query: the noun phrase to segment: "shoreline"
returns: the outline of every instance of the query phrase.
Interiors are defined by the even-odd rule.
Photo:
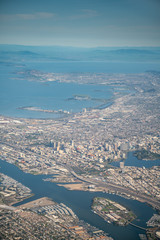
[[[34,194],[33,192],[30,196],[26,197],[19,201],[16,201],[8,205],[10,206],[14,206],[14,205],[22,202],[27,199],[29,199],[34,196],[36,195]]]
[[[129,206],[126,204],[126,202],[128,200],[130,201],[130,199],[128,199],[123,196],[121,196],[123,202],[124,201],[124,204],[125,206]],[[39,194],[37,195],[37,193],[35,193],[35,199],[31,200],[31,201],[33,201],[39,198],[39,197],[41,197],[41,196],[39,196]],[[102,191],[99,192],[100,196],[101,194],[106,194],[103,192]],[[52,196],[51,195],[47,196],[47,198],[52,198]],[[151,206],[149,206],[151,210],[152,209],[152,211],[154,211],[153,208]],[[63,202],[63,200],[62,199],[60,199],[60,202]],[[111,199],[112,199],[112,195],[114,197],[114,194],[111,195]],[[27,199],[27,202],[29,201],[30,202],[30,199]],[[115,197],[119,197],[116,194]],[[54,196],[53,196],[53,201],[54,201]],[[31,187],[32,191],[34,190]],[[142,203],[147,206],[145,203]],[[94,194],[93,192],[91,192],[91,195],[92,193]],[[21,203],[18,204],[19,207],[19,204],[21,205]],[[42,180],[43,180],[43,177],[42,177]],[[60,193],[62,190],[60,190]],[[56,201],[56,198],[55,198],[55,201]],[[70,204],[70,207],[72,208]],[[74,208],[73,208],[73,211],[74,211]],[[113,234],[110,233],[111,235]],[[12,166],[13,164],[11,164]],[[55,185],[57,185],[56,183]],[[64,203],[65,205],[66,203]],[[102,227],[102,229],[104,228]],[[88,196],[88,193],[87,193]],[[25,204],[26,202],[24,203]],[[125,199],[123,200],[123,199]],[[136,203],[136,201],[135,202]],[[82,219],[84,219],[82,218]],[[36,176],[35,177],[36,177]],[[65,191],[66,192],[66,191]],[[74,191],[73,191],[74,192]],[[80,191],[81,192],[81,191]],[[83,191],[82,191],[83,192]],[[53,195],[53,194],[52,194]],[[74,195],[74,194],[73,194]],[[83,194],[84,195],[84,194]],[[62,195],[63,196],[63,195]],[[109,195],[108,195],[109,196]],[[115,198],[114,199],[115,199]],[[68,200],[67,200],[68,201]],[[119,202],[119,201],[118,202]],[[138,202],[137,203],[138,203]],[[23,204],[23,203],[22,203]],[[125,204],[126,204],[126,205]],[[138,204],[139,205],[139,204]],[[90,211],[90,210],[89,210]],[[114,227],[114,226],[113,226]],[[105,230],[105,229],[104,229]]]
[[[56,116],[47,117],[29,117],[25,116],[25,117],[20,116],[16,116],[6,115],[2,113],[0,113],[0,117],[8,118],[12,119],[14,118],[18,120],[20,119],[25,120],[29,119],[34,120],[57,120],[62,119],[69,118],[77,114],[82,114],[85,108],[85,111],[89,112],[93,110],[100,110],[98,111],[104,110],[112,106],[119,97],[115,97],[113,101],[113,98],[110,102],[110,100],[107,100],[107,103],[101,104],[94,107],[89,107],[87,108],[83,107],[80,111],[76,112],[71,112],[64,110],[57,110],[43,109],[31,106],[17,107],[18,110],[30,111],[43,113],[52,114]],[[59,115],[61,116],[58,116]]]

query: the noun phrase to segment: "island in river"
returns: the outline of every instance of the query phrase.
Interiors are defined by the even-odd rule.
[[[121,205],[120,204],[110,200],[110,199],[99,197],[95,197],[93,200],[92,205],[92,209],[94,212],[95,213],[102,217],[103,219],[109,223],[114,223],[123,226],[127,225],[136,218],[136,215],[130,210]]]
[[[108,234],[84,221],[80,220],[72,210],[72,209],[62,203],[58,203],[46,197],[40,198],[33,201],[30,201],[24,204],[19,203],[20,205],[16,207],[12,205],[32,196],[30,189],[14,179],[0,172],[0,239],[33,239],[37,240],[42,239],[87,239],[97,239],[97,236],[107,240],[113,240],[112,237],[107,236]]]

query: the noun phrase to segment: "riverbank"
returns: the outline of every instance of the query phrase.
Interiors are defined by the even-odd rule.
[[[112,237],[116,240],[126,239],[135,240],[139,240],[138,233],[143,233],[145,232],[134,227],[128,226],[124,228],[113,225],[108,224],[97,216],[90,210],[92,199],[96,196],[109,198],[111,200],[116,201],[131,209],[137,216],[137,220],[133,222],[145,228],[146,223],[155,211],[145,204],[138,202],[134,200],[126,199],[113,194],[109,194],[100,192],[96,193],[96,192],[73,191],[69,191],[62,187],[58,186],[54,183],[48,182],[43,182],[45,175],[33,175],[23,172],[15,166],[3,161],[0,161],[1,169],[3,173],[7,174],[12,177],[13,177],[17,180],[22,182],[26,186],[30,187],[35,194],[35,196],[30,199],[27,199],[23,202],[25,203],[38,198],[46,196],[50,198],[59,203],[63,202],[65,204],[71,208],[76,214],[79,218],[84,220],[92,225],[97,226],[98,228],[110,233]]]
[[[31,189],[30,189],[14,179],[0,172],[0,202],[7,205],[11,206],[15,204],[19,203],[25,200],[25,199],[29,199],[35,195],[31,192]]]
[[[159,160],[160,158],[160,154],[155,153],[147,150],[145,149],[141,149],[143,150],[139,150],[134,152],[134,156],[136,156],[138,160],[142,160],[149,161]]]

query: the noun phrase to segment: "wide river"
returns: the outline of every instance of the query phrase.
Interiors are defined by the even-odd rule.
[[[102,196],[118,202],[123,205],[129,208],[137,215],[137,219],[133,223],[146,228],[146,223],[155,212],[152,208],[145,204],[139,202],[135,200],[127,199],[111,194],[96,192],[75,191],[71,191],[59,186],[55,183],[48,182],[42,180],[48,176],[44,175],[33,175],[26,173],[22,171],[17,167],[11,164],[4,161],[0,160],[0,172],[1,172],[15,179],[31,189],[35,195],[29,199],[23,201],[23,203],[45,196],[51,198],[55,201],[59,203],[61,202],[65,204],[71,208],[77,215],[81,219],[103,230],[108,233],[116,240],[120,240],[124,239],[129,240],[139,240],[139,233],[144,233],[144,231],[134,227],[130,225],[125,227],[122,227],[111,224],[106,223],[102,218],[95,214],[91,210],[91,205],[93,197],[98,196]]]

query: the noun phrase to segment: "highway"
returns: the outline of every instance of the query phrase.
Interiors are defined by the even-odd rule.
[[[71,166],[64,164],[60,163],[56,161],[56,164],[62,166],[68,170],[74,177],[83,182],[84,182],[98,186],[115,192],[116,193],[118,192],[122,194],[129,195],[130,195],[138,200],[142,202],[145,202],[150,205],[154,208],[160,210],[160,202],[152,197],[150,197],[139,192],[134,191],[128,188],[126,188],[110,182],[103,182],[99,180],[96,179],[92,180],[91,179],[82,177],[75,173],[71,167]],[[6,143],[4,143],[0,141],[1,144],[6,145],[12,147],[18,151],[31,154],[31,150],[30,152],[29,150],[16,147],[13,145]],[[34,153],[35,155],[39,157],[40,155],[36,153]],[[45,157],[41,156],[41,158],[45,160]]]
[[[136,192],[132,190],[116,184],[108,182],[103,182],[99,180],[95,179],[93,180],[86,178],[80,176],[75,173],[70,166],[66,166],[65,164],[65,166],[71,174],[79,180],[81,180],[81,181],[96,185],[97,186],[108,189],[109,190],[116,192],[119,192],[123,194],[130,195],[135,198],[138,198],[139,201],[148,203],[148,204],[157,209],[160,210],[160,202],[157,200],[153,198],[146,195],[139,193],[141,192]]]

